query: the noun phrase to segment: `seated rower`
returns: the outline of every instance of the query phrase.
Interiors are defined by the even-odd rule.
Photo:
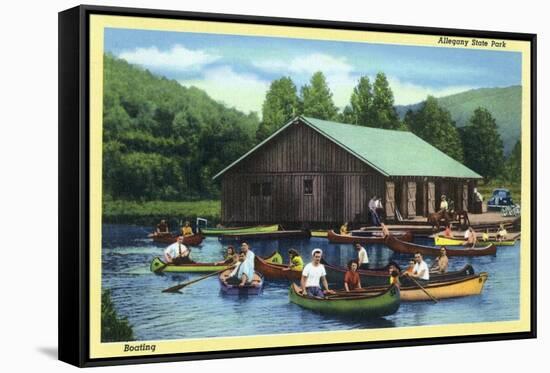
[[[413,278],[422,285],[427,284],[430,278],[429,273],[429,269],[426,263],[423,259],[421,253],[418,252],[414,254],[415,265],[412,273],[406,273],[406,275]]]
[[[407,273],[412,274],[414,271],[415,263],[414,259],[411,259],[408,266],[404,272]]]
[[[254,270],[253,268],[246,259],[246,255],[242,250],[239,254],[239,259],[238,264],[231,273],[227,275],[222,278],[223,283],[227,285],[237,285],[240,287],[248,286],[252,286],[256,287],[259,286],[259,282],[254,279]]]
[[[347,266],[349,270],[345,273],[344,282],[344,287],[347,292],[357,289],[362,289],[361,285],[360,276],[357,271],[358,267],[358,264],[356,260],[350,260]]]
[[[465,240],[463,243],[464,246],[468,246],[473,247],[475,246],[477,242],[477,238],[476,233],[472,227],[471,226],[465,231],[464,236]]]
[[[390,285],[394,285],[394,284],[398,287],[402,286],[401,285],[399,278],[399,271],[394,265],[390,265],[389,270],[389,275],[390,275],[389,279],[389,283]]]
[[[232,265],[238,263],[239,256],[232,245],[229,245],[226,252],[224,261],[215,262],[214,265],[218,266],[223,264],[228,265]]]
[[[348,222],[344,222],[344,223],[340,228],[340,235],[350,235],[349,228],[349,224]]]
[[[169,234],[169,227],[165,219],[161,220],[159,224],[157,224],[155,232],[155,235],[160,235]]]
[[[333,294],[335,291],[330,290],[326,278],[326,271],[324,266],[321,262],[322,254],[322,250],[316,247],[312,252],[312,262],[307,264],[302,271],[301,282],[301,294],[317,298],[324,298],[325,294]],[[325,289],[324,293],[320,286],[321,281]]]
[[[303,260],[300,255],[296,250],[291,248],[288,252],[289,254],[290,259],[288,267],[283,269],[283,271],[295,270],[296,271],[302,271],[304,266]]]
[[[189,221],[186,221],[184,226],[181,228],[181,232],[184,237],[186,237],[193,236],[194,234],[191,226]]]
[[[183,244],[183,237],[179,236],[176,242],[167,247],[164,252],[165,263],[180,264],[188,264],[195,263],[189,258],[190,253],[190,249]]]
[[[448,238],[452,238],[452,227],[450,223],[446,226],[444,233],[444,237]]]
[[[504,227],[504,224],[501,223],[499,229],[496,234],[496,237],[497,241],[502,242],[500,241],[506,240],[507,236],[507,231]]]
[[[357,258],[358,268],[358,269],[367,270],[369,261],[367,252],[365,248],[358,242],[354,242],[354,247],[358,254]]]
[[[430,269],[431,274],[432,273],[446,273],[448,270],[448,258],[446,254],[446,250],[445,246],[440,248],[440,253],[439,257],[436,258]]]
[[[489,239],[489,231],[487,228],[486,232],[483,232],[482,237],[483,238],[481,238],[483,242],[487,242]]]

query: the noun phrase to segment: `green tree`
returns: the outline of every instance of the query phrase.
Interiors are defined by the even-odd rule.
[[[296,87],[290,77],[283,77],[272,82],[268,91],[262,107],[262,120],[256,133],[257,140],[261,141],[277,130],[289,120],[296,115],[298,108],[298,97]]]
[[[324,75],[322,72],[315,72],[311,78],[309,85],[306,85],[301,88],[301,111],[303,115],[318,118],[318,119],[331,120],[337,119],[338,110],[333,101],[332,96],[333,96],[329,88]]]
[[[487,109],[478,107],[469,120],[469,124],[462,129],[462,139],[464,146],[464,157],[466,165],[480,174],[487,179],[493,179],[502,175],[504,168],[504,162],[503,143],[497,128],[497,125],[495,120]]]
[[[103,290],[101,297],[101,342],[122,342],[135,340],[134,334],[132,328],[127,319],[128,318],[119,317],[113,304],[110,290]]]
[[[372,88],[373,92],[372,96],[372,115],[366,120],[371,120],[366,125],[373,127],[388,129],[404,129],[394,106],[394,96],[387,79],[384,73],[378,73]]]
[[[348,116],[351,121],[347,122],[364,126],[374,126],[373,119],[374,121],[373,112],[373,94],[371,85],[368,77],[365,76],[360,78],[359,82],[354,88],[353,92],[350,99],[350,110]]]
[[[415,134],[440,150],[458,161],[463,162],[464,157],[461,139],[449,112],[439,106],[436,98],[429,96],[417,112],[408,111],[405,117],[405,125]]]
[[[515,145],[506,162],[507,174],[509,181],[516,183],[521,183],[521,143],[519,139]]]

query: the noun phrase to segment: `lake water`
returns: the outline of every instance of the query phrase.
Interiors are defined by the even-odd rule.
[[[460,269],[469,262],[477,272],[489,272],[488,280],[481,295],[463,298],[442,300],[438,303],[428,302],[402,303],[396,314],[374,320],[346,319],[315,314],[288,301],[288,283],[266,281],[263,294],[244,298],[224,296],[220,293],[218,279],[214,276],[183,289],[181,294],[160,293],[162,289],[199,277],[204,274],[175,274],[155,275],[149,271],[150,261],[157,256],[162,256],[164,247],[153,243],[146,238],[151,228],[122,225],[103,225],[102,276],[102,287],[111,289],[113,301],[119,315],[127,317],[132,326],[137,340],[174,339],[215,337],[373,328],[413,326],[515,320],[519,318],[519,243],[512,247],[499,247],[497,256],[466,258],[450,257],[450,270]],[[344,265],[357,255],[350,244],[330,244],[326,239],[312,238],[308,240],[294,240],[248,241],[256,255],[266,256],[278,249],[287,261],[286,252],[292,247],[298,250],[307,262],[314,247],[321,247],[327,262]],[[405,268],[411,256],[395,254],[384,245],[368,245],[367,249],[371,266],[382,267],[394,260]],[[216,237],[207,237],[200,247],[192,247],[192,258],[199,262],[210,262],[220,260],[225,250]],[[433,240],[423,239],[415,242],[429,245]],[[429,265],[432,258],[426,258]]]

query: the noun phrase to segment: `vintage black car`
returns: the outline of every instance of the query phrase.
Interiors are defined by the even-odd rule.
[[[493,189],[493,193],[487,204],[488,209],[493,210],[499,210],[503,207],[510,206],[514,204],[510,191],[503,188]]]

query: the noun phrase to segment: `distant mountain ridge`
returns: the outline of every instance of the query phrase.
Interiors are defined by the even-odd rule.
[[[490,111],[495,119],[504,144],[504,151],[507,156],[510,153],[520,136],[521,132],[521,86],[511,86],[503,88],[483,88],[471,90],[443,97],[437,98],[439,104],[450,112],[453,119],[458,127],[465,126],[476,108],[483,107]],[[402,120],[409,109],[415,111],[421,107],[422,102],[410,105],[399,105],[395,108]]]

